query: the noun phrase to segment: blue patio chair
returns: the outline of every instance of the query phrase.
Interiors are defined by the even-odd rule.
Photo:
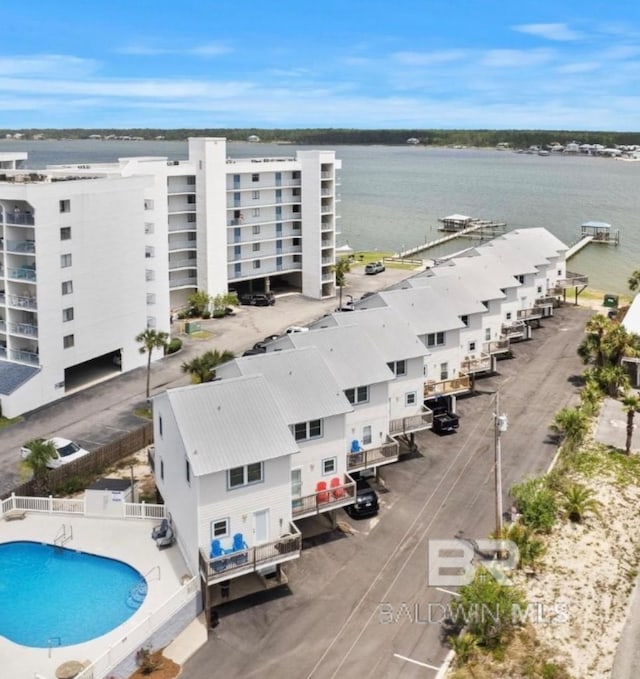
[[[218,557],[224,556],[224,550],[223,550],[219,539],[215,539],[211,543],[210,559],[217,559],[213,565],[214,571],[219,572],[225,570],[227,565],[227,561]]]
[[[248,556],[246,552],[248,547],[243,538],[242,533],[238,533],[233,535],[233,552],[242,552],[233,557],[234,563],[240,565],[248,561]]]
[[[358,440],[353,440],[351,444],[351,453],[355,454],[361,452],[361,448]]]

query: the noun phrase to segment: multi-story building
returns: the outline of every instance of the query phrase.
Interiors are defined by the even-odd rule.
[[[169,332],[171,312],[184,307],[193,291],[201,290],[213,295],[229,292],[264,291],[287,287],[317,300],[335,295],[335,251],[337,170],[342,166],[332,151],[299,151],[293,157],[232,159],[226,156],[226,140],[217,138],[190,138],[188,160],[147,157],[124,158],[115,163],[54,166],[35,172],[24,169],[26,153],[0,154],[0,400],[4,415],[15,416],[59,398],[92,380],[135,368],[145,363],[134,337],[147,327]]]

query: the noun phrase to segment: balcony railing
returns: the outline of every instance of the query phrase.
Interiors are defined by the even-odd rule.
[[[487,371],[491,368],[491,359],[490,355],[482,353],[479,357],[471,357],[462,361],[460,369],[462,373],[468,374]]]
[[[199,552],[199,560],[201,577],[208,584],[212,584],[251,573],[269,566],[299,558],[302,546],[301,534],[294,523],[290,523],[291,532],[273,541],[221,556],[213,559],[201,548]]]
[[[506,335],[508,339],[512,339],[520,337],[524,337],[526,333],[526,328],[524,322],[520,321],[516,321],[511,323],[502,325],[502,331],[504,335]]]
[[[22,308],[35,309],[37,308],[37,298],[34,296],[6,295],[7,302],[11,306]],[[2,295],[0,297],[4,298],[6,296]]]
[[[387,441],[380,446],[356,452],[351,452],[347,453],[347,469],[349,472],[367,468],[379,466],[397,461],[399,456],[399,445],[397,441],[387,439]],[[423,417],[421,414],[414,417],[419,418]],[[397,431],[396,434],[401,433],[401,431]],[[414,418],[404,418],[407,420]]]
[[[389,430],[389,434],[392,436],[420,431],[431,428],[433,421],[433,412],[429,409],[423,406],[423,413],[403,418],[394,419],[390,421]]]
[[[553,315],[553,308],[558,306],[559,302],[557,298],[548,296],[536,299],[534,304],[534,308],[542,310],[543,317],[548,317]]]
[[[543,307],[534,307],[532,308],[521,309],[517,310],[517,316],[518,320],[524,321],[537,320],[543,318]]]
[[[434,381],[431,380],[426,382],[424,388],[424,399],[431,398],[436,395],[447,395],[466,392],[470,390],[470,378],[466,375],[457,378]]]
[[[7,224],[26,225],[34,225],[34,217],[30,212],[14,211],[13,213],[9,212],[5,212],[4,216],[4,220]]]
[[[582,285],[588,285],[589,280],[588,276],[582,274],[566,271],[566,278],[558,280],[553,290],[554,294],[561,294],[563,290],[570,287],[574,287]]]
[[[12,267],[8,269],[8,274],[9,278],[33,282],[37,281],[36,280],[36,274],[35,265],[32,267],[28,266],[16,267]]]
[[[37,365],[39,364],[39,354],[37,353],[26,350],[14,349],[10,349],[10,359],[15,361]]]
[[[29,253],[35,253],[35,240],[31,240],[15,241],[10,240],[6,241],[6,250],[10,252]]]
[[[193,278],[186,277],[188,278],[170,279],[169,282],[169,288],[172,289],[183,287],[197,287],[197,278],[193,277]]]
[[[12,334],[16,334],[25,336],[36,337],[38,336],[38,326],[36,325],[25,323],[17,323],[9,322],[8,325],[9,332]]]
[[[292,513],[294,518],[301,518],[318,514],[347,505],[353,504],[355,496],[355,483],[348,475],[341,485],[330,487],[327,480],[327,488],[320,490],[308,495],[292,499]]]
[[[491,355],[497,354],[504,353],[509,351],[509,338],[504,338],[483,343],[482,349],[483,353]]]

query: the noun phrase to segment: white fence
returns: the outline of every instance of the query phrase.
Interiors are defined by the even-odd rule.
[[[8,498],[0,503],[0,517],[11,512],[20,511],[55,514],[73,514],[86,515],[85,498],[77,499],[46,497],[35,497],[17,496],[13,494]],[[143,503],[122,503],[122,518],[129,519],[157,520],[165,517],[165,505]],[[92,518],[99,518],[101,517],[91,514]],[[112,514],[104,518],[115,518]]]
[[[114,668],[137,650],[145,646],[149,638],[164,625],[182,608],[197,596],[199,589],[198,576],[191,579],[160,607],[150,614],[140,623],[114,644],[104,653],[78,674],[75,679],[102,679]]]

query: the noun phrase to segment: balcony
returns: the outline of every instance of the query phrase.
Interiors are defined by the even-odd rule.
[[[511,323],[502,325],[502,333],[507,337],[508,341],[524,338],[527,334],[527,330],[524,322],[520,321],[516,321]]]
[[[39,365],[39,355],[38,353],[20,349],[10,349],[10,360],[19,362],[26,363],[33,365]]]
[[[302,544],[301,535],[295,524],[290,523],[291,532],[273,541],[221,556],[213,559],[201,548],[199,552],[199,562],[201,578],[209,585],[219,582],[251,573],[264,568],[295,559],[300,557]]]
[[[25,323],[17,323],[9,322],[8,327],[9,333],[14,334],[31,337],[38,337],[38,326],[33,324]]]
[[[482,352],[479,357],[472,356],[470,357],[466,357],[461,363],[460,369],[461,373],[468,374],[483,372],[491,369],[491,356]]]
[[[30,309],[37,309],[37,301],[36,297],[31,295],[27,296],[13,295],[10,294],[6,296],[6,298],[9,306]],[[6,295],[2,295],[3,300],[5,296]]]
[[[427,399],[435,396],[448,395],[453,395],[470,391],[470,378],[466,375],[462,375],[457,378],[437,381],[432,380],[425,382],[424,389],[424,398]]]
[[[19,211],[19,210],[12,213],[5,211],[4,218],[5,223],[9,224],[22,225],[34,225],[34,217],[32,213],[27,211]]]
[[[431,410],[423,406],[423,413],[412,416],[390,420],[389,433],[392,436],[413,433],[431,428],[433,421],[433,414]]]
[[[31,265],[25,265],[18,267],[12,267],[8,269],[8,277],[14,279],[30,282],[36,282],[36,275],[35,264]]]
[[[483,353],[491,355],[499,354],[508,352],[510,349],[509,340],[508,338],[504,338],[483,343],[482,349]]]
[[[372,467],[382,466],[397,461],[399,457],[399,446],[398,442],[388,438],[386,442],[380,446],[375,448],[363,449],[357,452],[351,452],[347,453],[347,470],[350,472]],[[423,416],[419,415],[415,418],[420,418]],[[404,418],[408,420],[413,418]],[[403,432],[397,432],[398,434]]]
[[[186,278],[169,279],[169,287],[171,290],[179,288],[190,287],[197,288],[197,277],[184,277]]]
[[[320,490],[308,495],[292,499],[292,513],[293,517],[298,519],[316,515],[341,507],[354,503],[355,495],[355,482],[347,475],[342,484],[334,487],[329,487],[328,477],[327,480],[327,488]]]
[[[521,309],[517,310],[517,319],[526,322],[534,320],[540,320],[544,315],[543,311],[543,307],[537,307],[535,306],[531,308]]]
[[[553,308],[559,306],[559,301],[557,298],[550,296],[547,296],[536,299],[534,303],[534,308],[541,310],[544,318],[548,317],[553,316]]]
[[[566,278],[558,280],[552,291],[555,294],[562,294],[563,291],[570,287],[585,286],[589,284],[589,277],[582,274],[566,271]]]
[[[6,249],[8,252],[25,253],[35,253],[35,240],[28,240],[16,241],[10,240],[6,241]]]

